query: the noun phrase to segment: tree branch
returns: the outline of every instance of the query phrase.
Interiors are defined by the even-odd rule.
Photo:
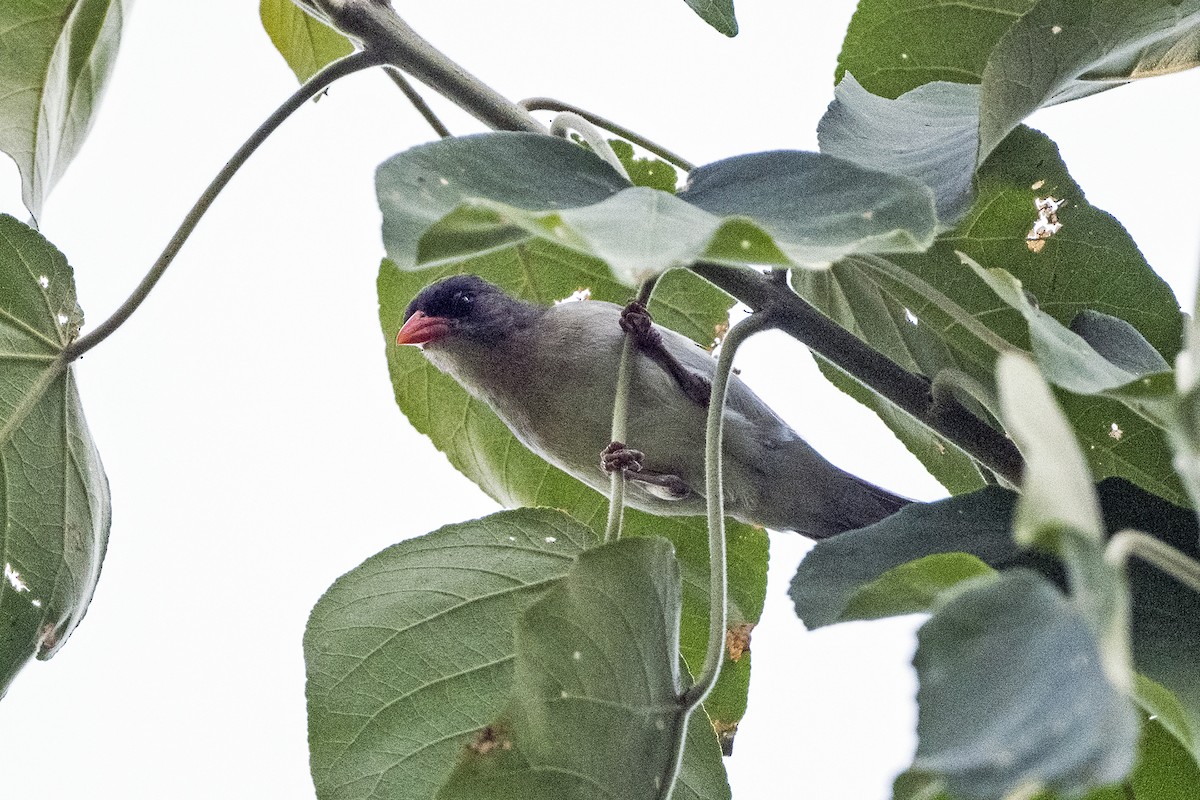
[[[489,87],[446,56],[417,34],[392,8],[388,0],[311,0],[312,4],[342,32],[361,42],[366,50],[374,53],[441,94],[493,129],[546,133],[546,129],[525,110]]]
[[[930,429],[949,440],[996,474],[1014,485],[1018,484],[1023,470],[1023,461],[1015,445],[1002,433],[983,422],[951,397],[934,402],[929,380],[904,369],[822,314],[785,285],[750,270],[700,263],[693,266],[695,272],[756,310],[769,306],[773,309],[775,325],[848,374],[857,381],[894,404]]]

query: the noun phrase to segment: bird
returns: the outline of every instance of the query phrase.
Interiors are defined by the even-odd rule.
[[[475,274],[446,277],[424,288],[408,305],[395,343],[420,346],[428,361],[493,410],[521,443],[545,460],[606,495],[611,483],[601,455],[612,469],[627,466],[625,500],[630,506],[658,515],[702,515],[706,512],[704,448],[707,397],[698,397],[696,388],[709,386],[717,361],[699,345],[669,328],[655,325],[631,364],[626,443],[610,442],[616,382],[629,313],[621,305],[590,299],[545,306],[515,298]],[[880,521],[912,502],[834,466],[813,449],[735,374],[730,376],[724,414],[723,473],[726,514],[746,523],[822,539]]]

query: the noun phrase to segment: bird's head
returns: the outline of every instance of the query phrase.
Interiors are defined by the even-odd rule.
[[[423,289],[410,304],[405,312],[404,323],[397,336],[397,344],[423,345],[440,341],[449,337],[459,337],[485,344],[497,342],[530,317],[536,307],[511,298],[496,286],[474,275],[457,275],[439,281]]]

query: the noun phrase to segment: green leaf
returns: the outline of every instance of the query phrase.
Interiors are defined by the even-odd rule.
[[[868,620],[924,611],[929,608],[943,591],[963,581],[979,576],[991,574],[993,570],[977,557],[964,553],[945,553],[932,555],[903,564],[884,573],[875,581],[862,587],[849,598],[844,613],[848,619]]]
[[[376,180],[388,256],[404,270],[423,266],[459,266],[486,253],[537,242],[605,261],[625,285],[636,285],[648,277],[701,259],[725,264],[823,267],[847,254],[923,250],[933,239],[934,214],[929,190],[905,178],[887,175],[820,154],[781,151],[738,157],[694,170],[679,195],[630,185],[609,166],[568,141],[532,134],[498,133],[432,143],[399,154],[381,165]]]
[[[38,233],[9,216],[0,216],[0,403],[0,506],[5,512],[0,534],[4,579],[0,581],[0,696],[29,657],[49,658],[60,648],[84,615],[99,575],[111,519],[108,483],[82,413],[73,374],[63,353],[83,322],[76,300],[73,274],[64,257]]]
[[[998,571],[1020,566],[1034,569],[1061,584],[1064,575],[1057,561],[1035,551],[1019,549],[1010,533],[1016,494],[992,486],[981,492],[908,508],[875,525],[819,542],[801,563],[790,589],[797,615],[811,628],[859,618],[849,606],[853,597],[865,591],[880,593],[879,579],[898,566],[939,553],[969,553]],[[1134,661],[1138,670],[1155,683],[1138,679],[1138,699],[1149,712],[1160,715],[1179,739],[1200,758],[1194,731],[1200,731],[1200,641],[1194,634],[1200,619],[1200,596],[1145,562],[1135,559],[1127,565],[1132,596],[1131,623]],[[1108,479],[1098,486],[1106,533],[1135,528],[1150,533],[1190,557],[1199,558],[1200,529],[1193,511],[1173,505],[1124,480]],[[906,603],[910,596],[904,592],[891,599],[896,614],[917,610]]]
[[[1123,785],[1113,785],[1088,792],[1081,800],[1128,800],[1133,797],[1148,800],[1192,800],[1200,788],[1200,772],[1186,750],[1165,729],[1158,721],[1152,718],[1143,720],[1138,744],[1136,765],[1126,781],[1131,793],[1126,792]],[[944,792],[943,782],[933,775],[909,771],[896,778],[893,794],[894,800],[956,800]],[[1035,800],[1060,800],[1061,794],[1042,791],[1035,794]]]
[[[944,0],[861,0],[851,21],[839,56],[835,82],[842,80],[845,72],[853,73],[872,94],[893,99],[919,86],[940,81],[962,84],[980,84],[991,50],[1017,19],[1035,4],[1037,0],[977,0],[968,4]]]
[[[962,260],[992,288],[1003,301],[1020,312],[1028,324],[1034,355],[1042,371],[1049,382],[1078,394],[1098,394],[1124,386],[1144,376],[1138,373],[1128,371],[1098,353],[1085,339],[1030,303],[1019,281],[1002,269],[985,269],[964,255]],[[1146,344],[1150,352],[1157,356],[1156,371],[1165,366],[1165,360]],[[1124,324],[1142,341],[1146,341],[1127,323],[1112,317],[1107,318]]]
[[[599,533],[606,522],[607,498],[547,463],[524,447],[485,404],[469,396],[459,385],[432,366],[416,349],[393,345],[407,305],[420,289],[450,271],[403,272],[384,261],[379,276],[380,317],[390,375],[398,404],[416,430],[426,434],[447,456],[453,466],[506,506],[544,506],[564,509]],[[536,243],[495,251],[463,266],[517,296],[545,303],[586,289],[593,298],[626,303],[629,291],[614,281],[605,265]],[[706,523],[702,517],[656,517],[631,509],[626,511],[625,535],[661,535],[671,540],[677,549],[685,578],[681,649],[685,662],[698,669],[707,644],[708,564]],[[727,322],[732,299],[691,272],[677,271],[666,274],[656,288],[650,310],[656,319],[709,346]],[[728,519],[730,625],[754,624],[760,615],[766,586],[767,541],[765,532]],[[728,660],[705,707],[722,732],[734,729],[745,711],[750,659]]]
[[[1090,309],[1084,309],[1070,322],[1069,329],[1080,337],[1093,349],[1108,361],[1129,373],[1140,375],[1170,371],[1170,366],[1166,360],[1145,338],[1138,330],[1125,320]]]
[[[983,162],[1012,129],[1038,108],[1102,91],[1134,79],[1170,73],[1196,66],[1200,61],[1200,0],[1041,0],[1010,27],[991,53],[982,80],[979,162]]]
[[[719,32],[730,37],[736,36],[738,32],[738,27],[735,17],[733,0],[684,0],[691,9],[707,23]]]
[[[918,749],[912,769],[941,776],[951,794],[968,800],[1000,798],[1021,787],[1042,786],[1071,795],[1121,780],[1132,767],[1139,724],[1130,704],[1106,678],[1092,627],[1083,612],[1041,577],[1022,569],[989,579],[977,579],[941,606],[918,632],[918,648],[914,661],[919,679]]]
[[[818,136],[821,152],[852,161],[865,167],[906,176],[926,185],[934,192],[938,217],[944,225],[958,220],[971,206],[978,139],[978,120],[979,90],[977,86],[955,83],[937,82],[918,86],[894,99],[873,95],[860,85],[853,74],[847,73],[835,87],[835,98],[818,124]]]
[[[469,199],[493,200],[521,209],[571,208],[597,203],[630,186],[629,182],[596,155],[562,138],[527,133],[499,132],[442,140],[412,148],[382,163],[376,173],[376,188],[383,219],[383,240],[387,256],[400,269],[411,270],[419,267],[419,242],[427,229]],[[520,241],[529,238],[525,233],[518,234]]]
[[[354,52],[353,44],[342,34],[302,10],[291,0],[260,0],[260,17],[264,28],[274,45],[302,84],[327,65]]]
[[[314,781],[320,798],[433,798],[466,747],[508,702],[512,680],[514,631],[526,607],[564,576],[579,554],[600,541],[593,531],[560,512],[547,509],[522,509],[452,526],[389,547],[338,579],[315,606],[304,637],[311,760]]]
[[[941,235],[930,250],[920,255],[892,254],[884,262],[905,269],[934,291],[918,291],[870,266],[879,256],[850,258],[823,273],[793,272],[793,285],[809,302],[901,365],[935,378],[944,369],[958,369],[987,387],[991,385],[996,348],[938,305],[938,292],[1003,339],[1022,349],[1031,348],[1028,322],[960,261],[960,251],[986,267],[1002,264],[1036,299],[1038,308],[1065,326],[1088,308],[1128,322],[1168,361],[1180,350],[1182,319],[1172,291],[1149,267],[1123,228],[1109,215],[1090,206],[1064,168],[1052,141],[1024,127],[1013,132],[979,174],[975,206],[954,230]],[[1081,441],[1096,478],[1123,476],[1172,501],[1187,504],[1187,496],[1175,475],[1163,433],[1129,408],[1157,401],[1161,381],[1151,381],[1147,397],[1137,397],[1138,386],[1120,388],[1120,398],[1058,394]],[[940,451],[930,448],[928,434],[896,423],[890,426],[938,477],[946,479]],[[1030,238],[1039,219],[1038,202],[1052,198],[1058,203],[1058,230],[1047,238]],[[971,478],[966,470],[958,472],[959,480]]]
[[[879,617],[873,609],[870,616],[861,616],[854,599],[866,594],[888,601],[898,614],[929,609],[913,607],[906,587],[880,579],[907,564],[941,554],[963,553],[998,570],[1015,565],[1041,565],[1047,572],[1052,568],[1046,558],[1017,549],[1010,532],[1015,495],[1010,491],[992,486],[980,491],[931,503],[911,505],[878,524],[819,541],[800,564],[789,591],[798,615],[810,630],[839,622]]]
[[[997,369],[997,381],[1005,427],[1026,459],[1026,467],[1022,482],[1022,494],[1014,522],[1014,535],[1019,543],[1029,545],[1038,541],[1044,528],[1069,528],[1098,542],[1104,537],[1098,499],[1092,483],[1091,472],[1084,459],[1074,434],[1036,366],[1025,357],[1013,354],[1001,355]]]
[[[1147,797],[1156,800],[1192,800],[1200,791],[1200,771],[1193,757],[1159,721],[1152,718],[1143,722],[1142,733],[1140,738],[1138,763],[1130,779],[1135,798]]]
[[[0,51],[6,55],[0,61],[0,148],[14,159],[22,178],[22,197],[32,216],[40,218],[44,201],[80,149],[90,129],[117,52],[126,14],[126,0],[45,0],[33,4],[27,0],[0,0]]]
[[[626,539],[582,553],[565,577],[526,610],[517,629],[512,703],[495,727],[503,731],[500,747],[471,749],[439,797],[443,799],[487,797],[557,798],[657,798],[673,772],[674,754],[687,718],[678,699],[682,687],[676,653],[680,600],[680,573],[669,543],[659,538]],[[701,797],[729,797],[723,778],[718,786],[703,786]],[[693,755],[720,764],[720,753],[714,746]]]
[[[819,266],[856,253],[920,252],[930,247],[936,222],[930,190],[909,178],[855,166],[852,162],[818,153],[794,151],[772,151],[728,158],[693,170],[678,197],[723,219],[746,218],[772,237],[775,245],[796,265]],[[731,239],[727,257],[711,252],[705,258],[732,264],[743,263],[745,257],[733,255],[737,249],[750,250],[752,245]]]
[[[643,186],[667,192],[675,192],[678,179],[677,170],[669,163],[657,158],[636,157],[632,144],[620,139],[609,139],[609,143],[628,174],[633,186]]]

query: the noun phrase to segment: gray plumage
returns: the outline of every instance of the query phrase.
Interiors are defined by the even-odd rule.
[[[521,442],[543,458],[601,492],[608,493],[610,477],[600,468],[600,454],[609,443],[615,386],[623,337],[620,306],[600,301],[569,302],[547,307],[516,300],[476,276],[455,276],[429,286],[409,305],[399,343],[422,343],[428,359],[496,412]],[[819,538],[871,524],[895,512],[908,501],[836,468],[806,443],[735,375],[730,378],[724,427],[724,482],[727,513],[741,521]],[[627,482],[627,504],[660,515],[704,515],[704,437],[706,409],[687,397],[665,369],[640,352],[633,362],[627,445],[646,454],[642,466],[651,472],[677,476],[692,490],[678,499],[662,488],[633,479]],[[681,334],[658,326],[665,347],[683,366],[711,380],[716,359]]]

